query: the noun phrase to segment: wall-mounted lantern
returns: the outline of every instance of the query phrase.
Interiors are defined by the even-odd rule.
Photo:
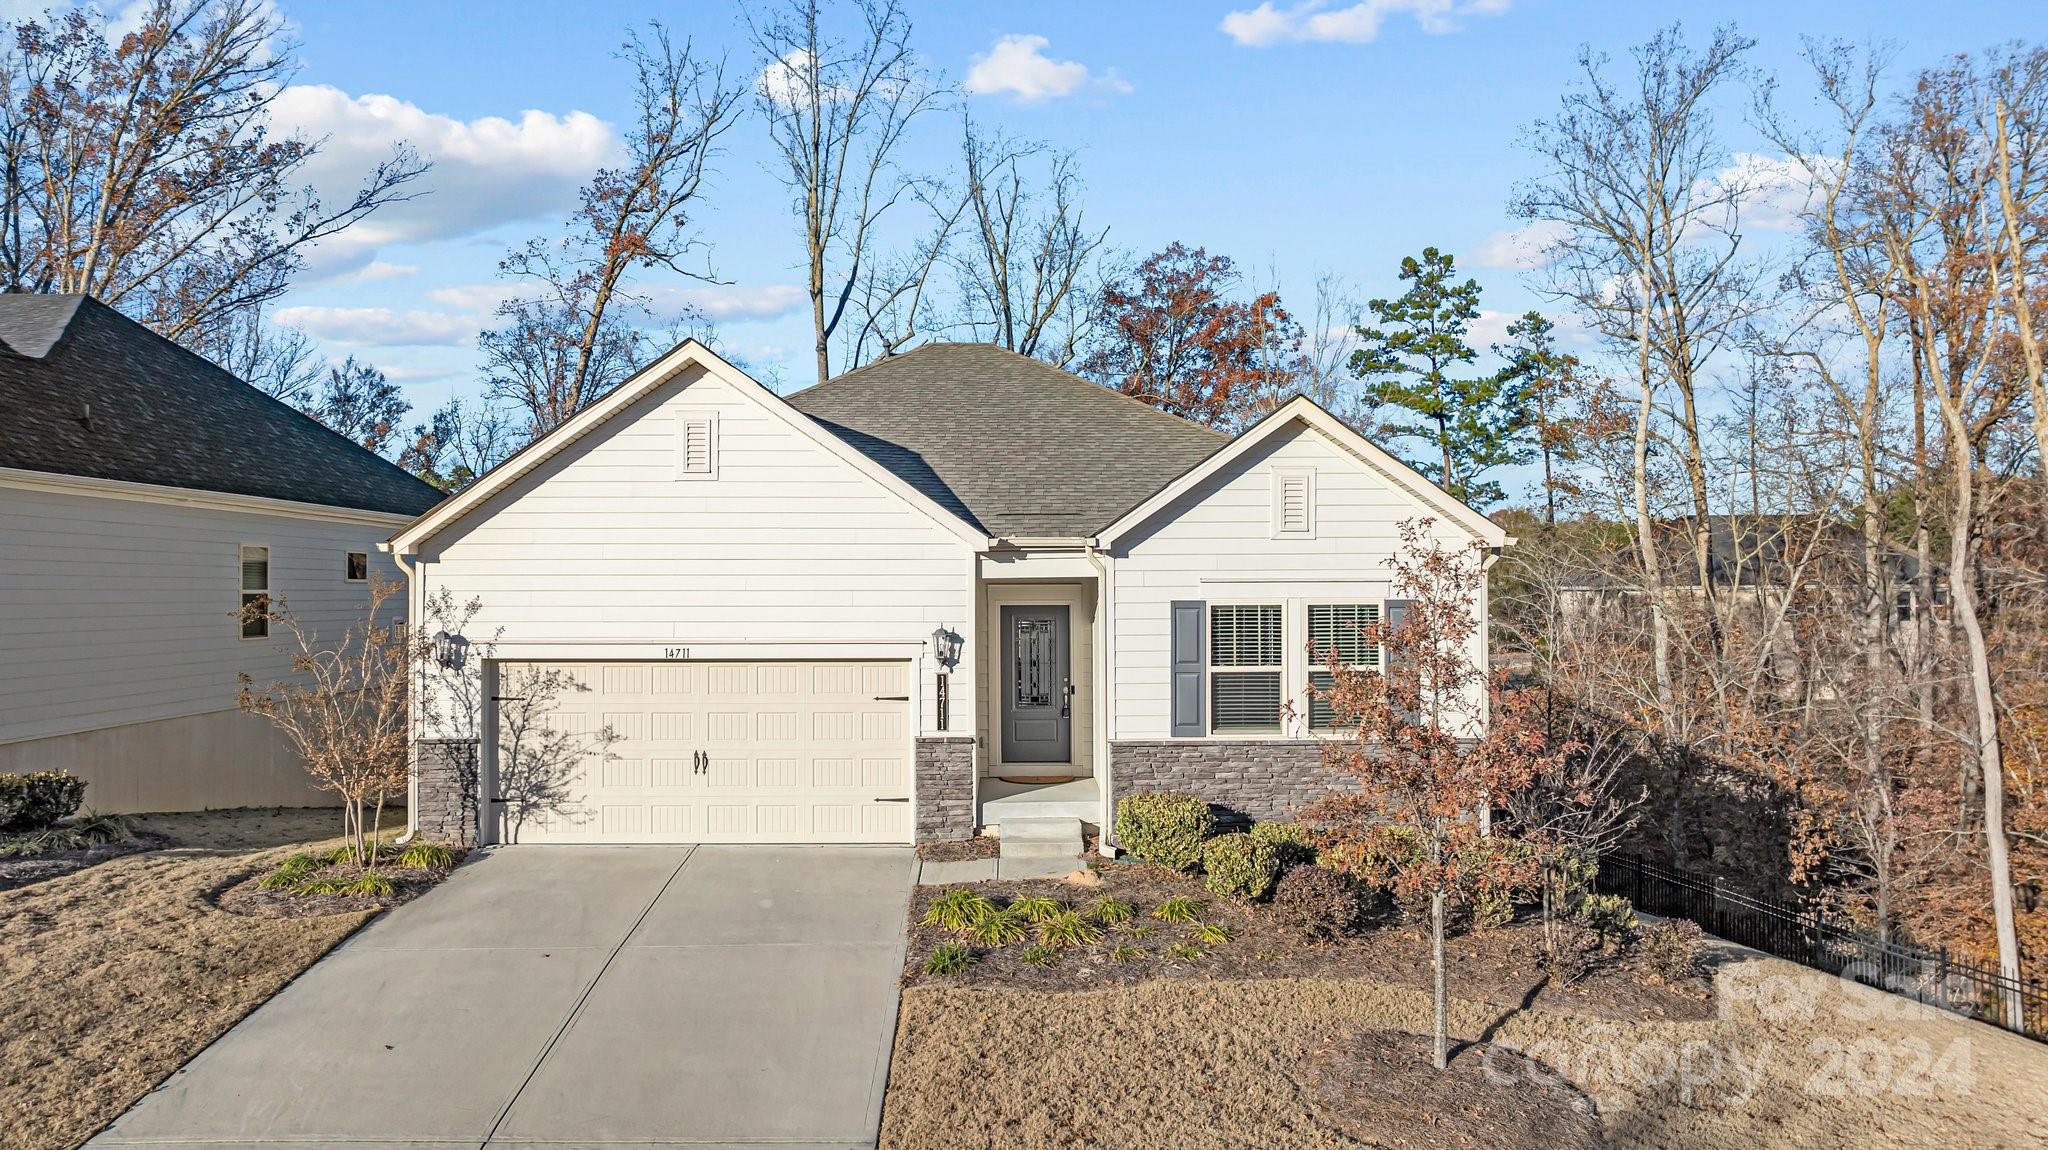
[[[949,671],[956,666],[960,658],[963,642],[960,635],[941,625],[932,634],[932,650],[940,669],[936,677],[936,730],[943,732],[949,729],[950,708]]]
[[[443,668],[449,670],[461,670],[466,662],[466,654],[469,641],[459,633],[453,633],[443,630],[436,633],[434,640],[434,656],[437,663]]]

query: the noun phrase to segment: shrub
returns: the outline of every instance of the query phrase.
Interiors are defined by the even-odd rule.
[[[122,816],[89,813],[78,820],[36,830],[0,836],[0,857],[25,857],[55,852],[84,850],[109,843],[135,838],[132,823]]]
[[[1039,922],[1039,938],[1043,945],[1056,948],[1079,945],[1091,945],[1101,942],[1104,936],[1102,929],[1072,911],[1064,911]]]
[[[1588,895],[1575,909],[1573,917],[1594,934],[1602,948],[1612,949],[1625,944],[1635,937],[1638,925],[1632,906],[1626,898],[1618,895]]]
[[[1515,903],[1511,891],[1504,888],[1487,887],[1481,889],[1474,895],[1470,907],[1474,927],[1483,930],[1494,929],[1508,925],[1514,918]]]
[[[1118,802],[1115,829],[1116,842],[1141,860],[1183,871],[1193,870],[1201,860],[1203,843],[1213,827],[1208,804],[1195,796],[1175,794],[1136,794]]]
[[[1558,984],[1567,986],[1577,983],[1595,968],[1601,962],[1601,945],[1597,934],[1588,928],[1577,926],[1567,926],[1560,931],[1555,950],[1548,955],[1545,960],[1549,974]]]
[[[0,832],[19,832],[45,829],[75,813],[81,805],[86,787],[85,781],[64,772],[43,771],[15,774],[0,774]]]
[[[923,968],[925,974],[933,976],[959,976],[978,960],[977,956],[964,945],[949,943],[936,946],[924,961]]]
[[[1025,938],[1028,932],[1025,920],[1013,911],[1006,910],[988,913],[965,929],[964,933],[984,947],[996,948],[1020,941]]]
[[[423,842],[416,842],[406,847],[397,861],[402,868],[427,870],[452,868],[456,861],[453,852],[444,846]]]
[[[1281,926],[1305,937],[1316,939],[1334,938],[1354,932],[1360,924],[1364,908],[1356,885],[1344,876],[1318,866],[1304,866],[1289,870],[1278,881],[1272,900],[1273,916]]]
[[[966,931],[998,912],[994,904],[979,893],[963,888],[956,888],[941,895],[933,901],[920,921],[921,925],[930,926],[957,932]]]
[[[1040,923],[1067,912],[1066,905],[1059,900],[1051,897],[1036,896],[1015,899],[1006,907],[1006,912],[1032,923]]]
[[[1307,829],[1300,824],[1288,822],[1260,822],[1253,825],[1249,832],[1253,839],[1266,844],[1274,850],[1283,871],[1301,865],[1312,864],[1316,859],[1316,848]]]
[[[1059,955],[1058,950],[1048,946],[1040,945],[1027,948],[1018,955],[1021,961],[1027,964],[1037,966],[1050,966],[1056,963]]]
[[[1234,833],[1208,840],[1203,849],[1204,883],[1210,891],[1220,896],[1246,901],[1257,901],[1269,895],[1282,869],[1274,846],[1248,834]]]
[[[1704,933],[1698,925],[1688,920],[1673,920],[1651,924],[1641,929],[1637,941],[1637,954],[1648,972],[1662,982],[1676,984],[1697,980],[1703,973],[1701,954],[1704,943]]]
[[[1202,905],[1198,900],[1185,896],[1172,896],[1164,901],[1150,913],[1153,918],[1169,923],[1194,923],[1199,921]]]
[[[1103,926],[1112,926],[1130,922],[1135,915],[1135,909],[1130,902],[1105,895],[1092,904],[1085,913],[1087,918]]]

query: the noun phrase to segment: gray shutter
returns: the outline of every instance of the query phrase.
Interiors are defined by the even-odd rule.
[[[1206,604],[1202,601],[1172,601],[1171,606],[1171,647],[1170,730],[1174,737],[1206,735],[1203,712],[1207,658],[1206,645]]]

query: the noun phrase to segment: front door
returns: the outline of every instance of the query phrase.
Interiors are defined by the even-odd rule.
[[[1071,763],[1071,715],[1073,690],[1069,658],[1069,607],[1061,606],[1003,606],[1001,613],[1002,635],[1002,763]]]

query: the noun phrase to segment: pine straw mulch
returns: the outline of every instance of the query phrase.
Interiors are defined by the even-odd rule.
[[[212,901],[214,893],[268,870],[307,844],[331,841],[340,823],[335,811],[258,810],[136,817],[137,828],[168,839],[169,847],[105,861],[84,870],[0,894],[0,1070],[0,1150],[63,1150],[80,1144],[371,917],[365,908],[316,918],[266,919],[225,913]]]
[[[1518,1051],[1479,1044],[1454,1048],[1446,1070],[1438,1071],[1432,1063],[1432,1037],[1393,1030],[1371,1029],[1341,1034],[1310,1053],[1302,1074],[1313,1111],[1324,1123],[1366,1145],[1401,1150],[1465,1146],[1545,1148],[1549,1150],[1595,1150],[1606,1145],[1593,1101],[1548,1067]]]
[[[922,843],[915,848],[917,856],[921,861],[938,862],[969,861],[997,858],[1000,847],[1000,839],[985,835],[962,839],[937,841]]]
[[[266,889],[260,886],[264,874],[251,875],[214,893],[213,900],[221,909],[233,914],[263,918],[302,918],[383,910],[409,902],[430,890],[448,875],[453,868],[406,868],[385,857],[375,869],[393,884],[393,894],[380,896],[308,893],[286,888]],[[354,863],[336,863],[311,872],[309,879],[353,880],[368,872]],[[457,865],[463,856],[458,852]]]
[[[1349,939],[1326,943],[1310,942],[1276,924],[1267,909],[1211,895],[1198,881],[1169,869],[1141,864],[1106,864],[1093,869],[1091,883],[1050,880],[979,882],[965,887],[1003,904],[1021,897],[1050,896],[1080,909],[1106,894],[1134,904],[1138,917],[1131,923],[1107,929],[1101,945],[1064,949],[1050,966],[1022,961],[1034,938],[992,950],[966,942],[978,960],[960,976],[927,976],[922,965],[934,946],[965,941],[951,932],[918,924],[931,902],[953,887],[918,887],[910,908],[904,986],[936,985],[1062,991],[1135,984],[1158,979],[1359,979],[1427,990],[1432,980],[1427,925],[1392,917]],[[1714,1016],[1714,1000],[1706,985],[1653,986],[1620,963],[1601,966],[1572,986],[1554,986],[1545,973],[1540,922],[1525,920],[1498,929],[1457,933],[1446,941],[1448,977],[1457,996],[1491,1004],[1621,1021],[1701,1019]],[[1230,941],[1211,944],[1197,940],[1198,924],[1168,924],[1151,918],[1148,912],[1173,895],[1195,898],[1202,904],[1201,922],[1223,924],[1234,933]],[[1195,959],[1175,958],[1168,951],[1175,944],[1193,945],[1202,953]],[[1111,949],[1120,945],[1138,948],[1142,958],[1116,962]]]

